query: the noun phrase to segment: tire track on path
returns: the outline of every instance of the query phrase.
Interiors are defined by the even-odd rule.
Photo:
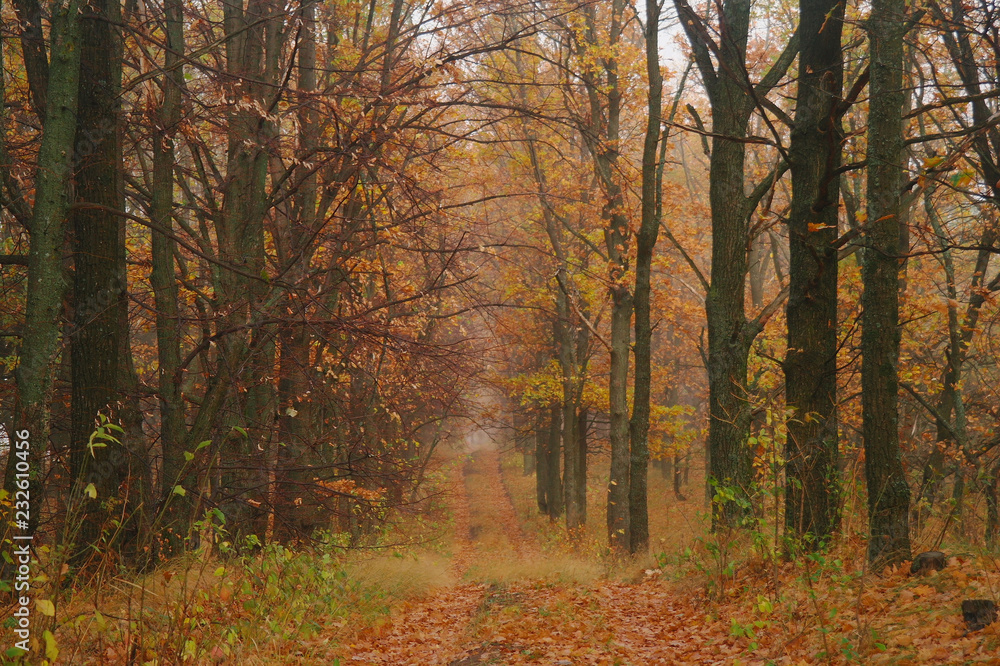
[[[454,554],[450,570],[456,580],[472,577],[474,581],[461,583],[405,605],[389,624],[367,633],[346,651],[349,663],[370,664],[448,664],[459,666],[483,663],[489,659],[489,647],[474,640],[478,618],[495,604],[495,588],[483,582],[475,582],[476,564],[492,558],[513,559],[513,565],[536,547],[521,529],[508,493],[500,478],[499,454],[493,448],[483,448],[473,452],[453,480]]]

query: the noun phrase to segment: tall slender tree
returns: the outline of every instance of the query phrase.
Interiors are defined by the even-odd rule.
[[[899,222],[903,181],[903,125],[901,117],[905,92],[902,84],[905,1],[901,0],[873,0],[867,25],[870,47],[870,93],[868,127],[867,217],[868,221],[862,271],[864,289],[862,299],[862,420],[868,500],[869,528],[868,558],[874,564],[890,564],[910,558],[909,517],[910,492],[901,460],[898,426],[898,370],[900,339],[898,278],[900,265]]]
[[[747,445],[750,429],[747,374],[750,346],[779,303],[774,300],[752,321],[746,315],[745,293],[748,270],[749,218],[765,194],[788,167],[783,161],[747,195],[744,190],[748,124],[758,100],[763,99],[779,83],[798,51],[798,38],[795,34],[761,80],[755,84],[746,72],[751,3],[747,0],[723,0],[718,21],[718,38],[713,40],[707,19],[699,15],[686,0],[674,0],[707,92],[712,111],[709,198],[712,222],[711,278],[705,303],[708,330],[709,422],[708,454],[711,480],[728,491],[714,494],[721,499],[713,508],[713,526],[739,524],[749,512],[752,480],[752,456]]]
[[[623,35],[625,1],[612,0],[608,14],[606,32],[599,29],[597,8],[591,4],[583,5],[584,28],[577,44],[577,54],[584,67],[580,75],[587,97],[588,113],[579,128],[594,164],[594,170],[604,196],[602,215],[608,264],[607,281],[612,303],[611,312],[609,397],[611,465],[607,493],[607,530],[610,545],[615,552],[627,552],[629,547],[629,417],[627,397],[633,299],[628,279],[631,235],[618,166],[620,153],[622,94],[620,86],[618,52]]]
[[[181,117],[182,90],[184,83],[184,42],[183,5],[181,0],[165,0],[163,7],[164,32],[166,40],[163,56],[163,72],[161,76],[162,100],[155,122],[152,152],[152,177],[150,215],[152,221],[150,282],[153,292],[156,315],[158,374],[158,394],[160,410],[160,437],[163,463],[160,480],[162,498],[173,505],[164,526],[171,542],[177,545],[179,537],[186,533],[185,524],[190,517],[186,497],[172,491],[177,484],[190,490],[191,483],[183,474],[187,462],[183,456],[185,412],[180,389],[181,358],[180,351],[182,326],[180,321],[179,290],[175,267],[176,243],[174,239],[174,191],[175,137]]]
[[[48,447],[51,424],[50,404],[53,386],[53,369],[60,350],[60,327],[65,285],[62,250],[65,239],[65,220],[70,206],[68,186],[70,182],[76,132],[81,50],[80,2],[73,0],[53,3],[51,7],[50,55],[45,81],[34,80],[32,88],[45,90],[43,132],[37,160],[38,165],[30,224],[31,238],[27,265],[28,271],[25,313],[20,360],[14,374],[18,388],[17,425],[29,433],[30,497],[40,506],[44,490],[41,481],[43,456]],[[17,457],[8,456],[7,479],[12,481]],[[30,530],[37,526],[39,511],[32,511]]]
[[[650,282],[653,254],[659,232],[658,202],[662,185],[662,172],[659,168],[658,151],[660,136],[663,79],[659,61],[659,35],[662,4],[656,0],[646,0],[645,51],[647,78],[647,121],[642,156],[641,181],[641,219],[636,241],[637,246],[634,297],[635,361],[633,409],[629,425],[630,452],[629,491],[629,552],[635,553],[647,550],[649,540],[647,491],[647,479],[649,455],[648,442],[650,415],[652,327],[650,317]]]

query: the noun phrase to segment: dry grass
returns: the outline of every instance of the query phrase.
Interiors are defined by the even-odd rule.
[[[455,584],[456,578],[450,570],[450,560],[436,553],[429,552],[413,554],[397,553],[350,558],[345,565],[345,570],[350,578],[365,587],[383,590],[394,599],[407,599],[425,595],[439,589]]]

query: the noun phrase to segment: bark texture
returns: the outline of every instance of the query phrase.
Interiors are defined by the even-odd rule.
[[[73,321],[70,340],[71,368],[71,467],[82,514],[76,540],[77,544],[97,544],[103,530],[108,530],[108,541],[132,529],[128,523],[112,529],[111,518],[131,517],[131,506],[139,503],[140,469],[131,470],[135,459],[123,444],[110,440],[96,441],[97,446],[89,446],[89,438],[99,424],[99,414],[113,423],[120,423],[126,399],[123,379],[129,370],[124,352],[128,349],[127,308],[127,287],[125,279],[124,185],[120,126],[122,42],[116,26],[120,21],[120,5],[114,0],[95,0],[84,7],[81,18],[81,63],[75,151],[75,208],[70,217],[73,253]],[[88,500],[80,493],[91,483],[97,491],[96,500]],[[76,552],[82,559],[89,549]]]
[[[838,234],[838,210],[842,133],[838,114],[843,85],[843,56],[841,38],[845,4],[832,0],[801,0],[799,33],[802,37],[795,118],[789,153],[792,184],[792,206],[788,225],[790,238],[789,295],[787,306],[788,350],[784,364],[787,406],[794,411],[787,423],[785,523],[789,530],[799,535],[811,534],[821,540],[830,536],[837,522],[838,490],[838,452],[836,400],[838,250],[833,246]]]
[[[53,371],[60,349],[60,331],[65,281],[62,257],[66,217],[69,207],[68,185],[70,180],[78,101],[80,62],[80,35],[79,2],[73,1],[53,6],[51,41],[51,61],[45,86],[46,102],[42,141],[39,149],[34,204],[31,216],[25,315],[20,361],[15,371],[19,399],[16,423],[30,434],[30,497],[40,507],[44,489],[41,482],[43,457],[48,447],[50,428],[50,406],[53,381]],[[16,456],[8,456],[7,481],[13,478]],[[38,511],[32,511],[31,531],[37,526]]]
[[[875,566],[896,563],[910,558],[909,518],[910,493],[901,459],[898,428],[899,290],[898,282],[900,261],[898,220],[901,207],[903,132],[901,116],[905,94],[902,87],[904,18],[904,0],[873,0],[868,27],[871,53],[868,152],[867,205],[868,223],[862,273],[864,289],[862,299],[862,386],[863,434],[868,497],[869,531],[868,558]]]

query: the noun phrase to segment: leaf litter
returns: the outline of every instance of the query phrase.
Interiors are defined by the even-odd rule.
[[[913,577],[906,565],[875,574],[864,571],[863,558],[839,560],[834,554],[768,566],[744,563],[740,578],[719,595],[704,573],[677,563],[639,571],[622,581],[606,575],[575,580],[558,575],[558,554],[542,547],[519,520],[495,450],[483,449],[474,453],[456,478],[453,501],[455,544],[452,572],[460,583],[399,605],[386,623],[360,631],[336,652],[345,664],[442,664],[450,666],[485,664],[762,664],[1000,664],[1000,622],[970,634],[959,611],[962,599],[977,595],[990,598],[1000,586],[997,562],[970,555],[951,557],[944,571]],[[858,552],[857,542],[843,545]]]

